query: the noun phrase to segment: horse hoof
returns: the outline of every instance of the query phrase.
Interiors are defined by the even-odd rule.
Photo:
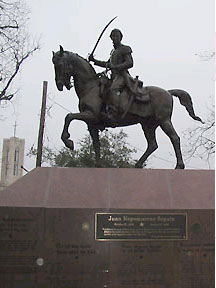
[[[177,164],[175,168],[176,169],[184,169],[185,167],[184,163],[180,163],[182,164]]]
[[[95,166],[95,168],[104,168],[103,162],[101,160],[97,160],[99,161],[96,161]]]
[[[104,166],[100,163],[96,163],[95,166],[95,168],[104,168]]]
[[[61,138],[63,142],[67,140],[68,138],[69,140],[70,134],[67,132],[63,132],[61,136]]]
[[[64,141],[66,147],[73,151],[74,149],[74,144],[72,140],[67,139],[67,140]]]
[[[141,164],[137,163],[135,164],[135,168],[143,168]]]

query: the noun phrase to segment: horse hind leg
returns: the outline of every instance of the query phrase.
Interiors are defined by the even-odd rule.
[[[182,156],[180,144],[180,138],[176,132],[172,124],[170,119],[169,119],[160,123],[160,126],[165,133],[170,139],[172,143],[175,153],[177,161],[177,163],[175,169],[184,169],[185,167]]]
[[[144,163],[147,159],[158,147],[156,139],[155,131],[158,125],[153,126],[151,125],[142,125],[142,128],[147,141],[148,146],[147,147],[146,151],[144,153],[138,161],[135,166],[135,168],[142,168]]]

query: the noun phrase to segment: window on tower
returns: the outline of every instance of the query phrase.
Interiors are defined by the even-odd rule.
[[[16,148],[15,151],[14,158],[14,162],[18,162],[19,160],[19,148]]]
[[[13,174],[14,176],[18,176],[18,164],[14,164],[14,169]]]

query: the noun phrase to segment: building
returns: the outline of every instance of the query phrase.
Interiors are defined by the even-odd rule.
[[[16,137],[12,137],[9,139],[4,139],[3,142],[2,158],[1,175],[1,188],[3,188],[11,184],[21,177],[23,176],[23,170],[21,167],[23,166],[24,158],[24,151],[25,141],[24,139],[20,139]]]

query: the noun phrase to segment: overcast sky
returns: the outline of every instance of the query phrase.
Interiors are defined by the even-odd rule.
[[[193,101],[196,114],[205,120],[208,114],[207,107],[211,107],[214,93],[214,60],[205,61],[195,54],[208,55],[214,51],[214,1],[192,0],[123,0],[111,0],[107,1],[99,0],[86,1],[82,0],[63,0],[59,1],[47,0],[28,0],[27,3],[31,11],[28,28],[31,35],[36,39],[40,37],[41,49],[25,63],[17,81],[20,90],[16,98],[1,114],[5,117],[5,121],[0,121],[1,137],[0,149],[2,150],[3,138],[13,137],[14,129],[13,124],[17,121],[17,129],[16,136],[26,140],[26,154],[32,145],[37,146],[37,140],[43,81],[48,81],[48,99],[47,106],[50,107],[49,114],[46,119],[45,138],[45,145],[59,150],[63,145],[60,139],[63,126],[64,118],[69,111],[78,112],[78,100],[74,90],[59,92],[55,86],[52,59],[52,50],[58,51],[60,43],[65,50],[76,52],[85,58],[91,52],[99,35],[104,27],[114,16],[119,16],[107,29],[96,50],[95,57],[104,60],[108,60],[112,45],[109,37],[110,31],[114,28],[120,28],[124,36],[122,42],[130,46],[133,50],[134,66],[130,71],[134,78],[137,74],[145,85],[158,86],[167,89],[183,89],[190,93]],[[175,164],[175,158],[172,146],[168,138],[158,127],[157,136],[159,148],[149,159],[149,168],[173,168]],[[196,127],[199,123],[190,118],[184,107],[180,105],[178,99],[174,99],[174,110],[172,120],[175,128],[182,140],[182,146],[184,146],[183,131],[189,128]],[[129,144],[137,148],[138,152],[136,158],[140,157],[146,148],[146,143],[140,126],[136,125],[123,129],[129,136],[128,140]],[[70,127],[71,138],[76,142],[84,136],[87,132],[86,124],[75,120]],[[186,162],[186,167],[190,169],[209,169],[209,164],[200,160],[194,159]],[[29,171],[35,167],[35,160],[26,157],[25,166]],[[102,71],[97,66],[96,71]],[[111,131],[118,132],[118,128]]]

